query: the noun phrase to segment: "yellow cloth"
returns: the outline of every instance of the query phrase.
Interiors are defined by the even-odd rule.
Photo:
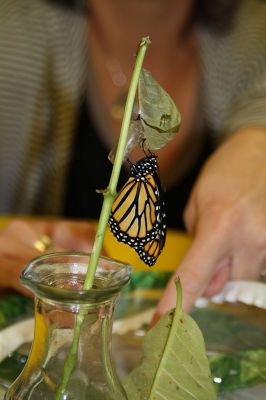
[[[172,230],[168,230],[166,239],[166,243],[164,248],[156,263],[150,270],[156,269],[158,271],[174,271],[181,261],[189,247],[192,240],[185,234],[177,231]],[[117,241],[112,234],[108,229],[106,233],[105,240],[105,248],[109,256],[113,258],[119,258],[119,260],[124,261],[132,265],[135,270],[149,270],[149,267],[142,262],[135,251],[128,246],[122,243]]]

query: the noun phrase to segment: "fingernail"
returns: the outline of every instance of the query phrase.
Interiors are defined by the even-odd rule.
[[[161,316],[161,314],[157,312],[155,312],[150,323],[151,324],[149,324],[147,329],[150,330],[157,322],[159,320]]]

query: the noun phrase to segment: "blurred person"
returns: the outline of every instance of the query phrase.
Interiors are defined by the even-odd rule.
[[[168,225],[180,229],[185,229],[193,238],[192,246],[170,282],[158,308],[159,315],[175,305],[174,276],[179,275],[183,286],[184,306],[187,311],[198,296],[216,294],[229,279],[258,279],[266,261],[266,41],[266,4],[261,0],[216,1],[212,3],[205,0],[162,1],[102,0],[73,1],[23,0],[0,0],[0,212],[16,215],[25,214],[39,216],[44,215],[74,218],[78,221],[14,220],[0,235],[0,253],[1,285],[19,288],[18,277],[25,260],[39,253],[32,245],[44,234],[50,236],[54,247],[87,251],[91,245],[93,230],[90,224],[79,221],[98,218],[102,198],[94,191],[107,186],[111,169],[107,156],[118,136],[121,122],[120,115],[132,71],[136,47],[141,37],[149,35],[152,42],[146,56],[144,65],[170,94],[181,112],[182,124],[176,138],[158,153],[159,166],[162,183],[166,190]],[[134,152],[131,159],[136,162],[142,152]],[[127,173],[125,168],[121,175],[121,181],[126,180]]]

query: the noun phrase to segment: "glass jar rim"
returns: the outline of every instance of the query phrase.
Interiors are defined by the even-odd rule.
[[[56,273],[59,277],[60,265],[64,271],[68,270],[76,275],[85,277],[85,269],[88,265],[88,261],[91,254],[82,252],[55,252],[43,254],[29,261],[22,272],[20,278],[24,286],[31,290],[35,295],[59,301],[81,303],[89,300],[98,301],[102,301],[113,296],[120,291],[130,281],[131,266],[125,262],[104,256],[100,257],[96,272],[95,279],[104,282],[105,279],[106,286],[98,287],[94,287],[90,289],[84,289],[82,284],[79,288],[73,287],[65,287],[57,286],[56,281]],[[83,269],[83,273],[81,274],[80,268]],[[54,276],[52,274],[54,268]],[[83,263],[80,262],[83,258]]]

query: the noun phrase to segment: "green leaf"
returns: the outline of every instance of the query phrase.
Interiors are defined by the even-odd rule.
[[[181,308],[181,287],[178,281],[177,286],[178,301],[176,309],[169,312],[163,316],[151,330],[147,333],[144,341],[143,358],[141,365],[132,371],[126,379],[124,384],[129,400],[207,400],[211,400],[216,399],[216,392],[211,379],[208,361],[206,354],[204,341],[201,333],[198,327],[192,318],[183,312]]]
[[[217,354],[209,356],[212,374],[216,379],[219,392],[230,390],[236,390],[236,389],[249,387],[266,381],[266,349],[252,349],[231,354]]]
[[[181,121],[181,116],[174,102],[169,95],[160,85],[147,70],[142,69],[139,81],[139,104],[140,118],[143,130],[143,136],[145,139],[145,145],[151,150],[159,149],[163,147],[174,138],[179,128]]]

